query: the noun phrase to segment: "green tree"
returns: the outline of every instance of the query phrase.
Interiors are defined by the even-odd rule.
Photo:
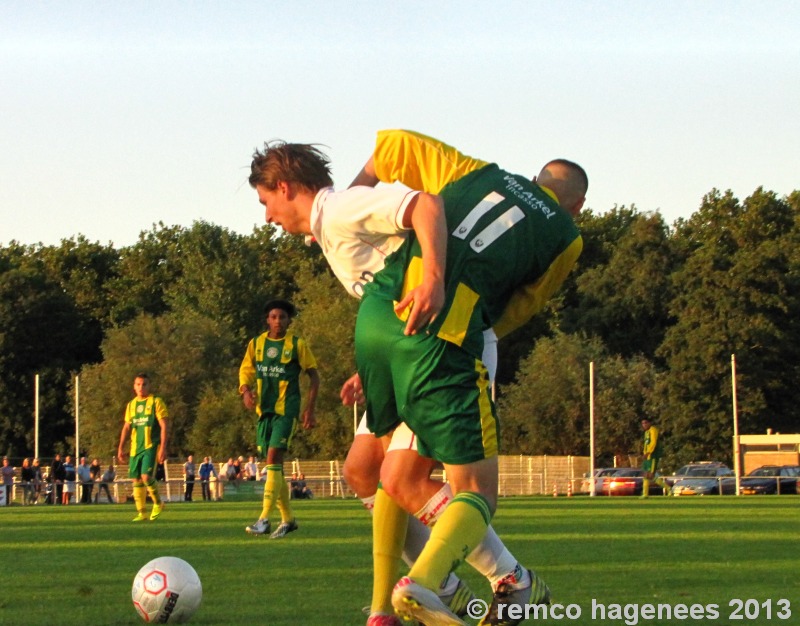
[[[669,308],[677,323],[669,328],[659,352],[669,365],[660,391],[666,422],[671,433],[667,447],[682,461],[707,458],[730,460],[732,428],[731,355],[737,354],[740,432],[759,432],[770,426],[780,430],[796,422],[798,359],[798,304],[796,246],[798,237],[796,210],[772,193],[759,189],[741,204],[730,191],[723,194],[715,190],[706,196],[699,211],[676,231],[689,253],[685,265],[673,275],[675,296]]]
[[[170,455],[186,455],[190,440],[189,434],[193,427],[201,400],[209,385],[228,380],[232,375],[236,357],[231,350],[233,339],[226,325],[191,312],[165,314],[158,317],[142,314],[126,326],[108,331],[102,347],[103,362],[84,367],[81,374],[81,440],[92,455],[106,456],[116,452],[124,407],[133,396],[132,386],[135,374],[143,370],[151,376],[153,393],[164,398],[170,413]],[[229,421],[232,415],[217,415],[219,422]]]

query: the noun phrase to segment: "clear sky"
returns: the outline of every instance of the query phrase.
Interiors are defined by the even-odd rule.
[[[246,180],[252,150],[270,138],[326,144],[337,186],[345,187],[368,157],[378,128],[410,128],[435,136],[470,154],[532,176],[549,158],[566,157],[582,163],[590,175],[587,206],[599,214],[621,204],[661,212],[668,221],[692,215],[711,188],[730,189],[742,200],[760,185],[783,196],[800,187],[800,2],[789,0],[542,2],[538,0],[431,1],[335,0],[148,2],[45,2],[5,0],[0,4],[0,243],[52,244],[77,235],[119,247],[129,245],[156,223],[188,225],[201,219],[248,235],[264,214]]]

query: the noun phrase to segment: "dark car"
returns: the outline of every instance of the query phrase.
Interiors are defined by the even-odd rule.
[[[619,468],[617,472],[612,476],[606,477],[603,480],[601,491],[604,495],[615,496],[617,495],[622,496],[642,495],[644,471],[639,468]],[[651,480],[649,491],[650,495],[663,495],[663,488]]]
[[[800,466],[792,465],[766,465],[753,470],[740,480],[740,493],[745,495],[766,494],[798,494],[797,485],[800,474]],[[735,490],[735,479],[726,479],[726,482],[732,482]]]
[[[707,470],[721,468],[730,470],[725,463],[710,461],[704,462],[695,462],[685,465],[670,476],[664,476],[665,481],[670,488],[679,480],[692,477],[708,477]]]
[[[672,496],[700,495],[728,495],[735,494],[735,483],[725,480],[725,478],[734,476],[733,471],[724,466],[713,466],[703,465],[700,469],[692,468],[692,477],[682,478],[674,482],[671,489]]]

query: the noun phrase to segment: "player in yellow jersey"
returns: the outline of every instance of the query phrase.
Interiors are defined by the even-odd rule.
[[[269,537],[278,540],[298,528],[290,502],[290,495],[283,473],[283,458],[288,448],[301,412],[300,373],[305,372],[309,379],[308,395],[302,418],[304,428],[312,428],[315,424],[315,407],[320,381],[315,358],[306,341],[288,329],[296,310],[291,302],[278,299],[265,304],[268,330],[249,342],[239,373],[239,388],[245,407],[258,413],[257,444],[259,456],[266,455],[267,473],[261,513],[257,521],[245,529],[248,534],[263,535],[270,532],[269,516],[277,505],[281,515],[281,523]]]
[[[650,483],[654,482],[662,487],[665,495],[669,495],[669,488],[662,476],[657,476],[659,462],[662,455],[663,447],[659,430],[648,417],[641,418],[641,427],[644,432],[643,449],[643,457],[642,468],[644,472],[642,491],[642,498],[649,498]]]
[[[417,436],[420,452],[444,464],[455,494],[434,528],[430,539],[410,573],[396,584],[389,608],[432,626],[464,624],[435,594],[445,576],[482,540],[497,503],[497,422],[487,390],[487,372],[480,361],[487,327],[504,328],[506,312],[522,304],[529,292],[540,292],[532,301],[540,304],[559,286],[579,255],[582,243],[571,216],[579,211],[587,185],[585,174],[577,164],[561,160],[547,164],[540,174],[541,185],[487,163],[442,189],[440,198],[429,193],[359,186],[338,194],[331,189],[328,161],[313,145],[278,143],[268,145],[254,156],[250,180],[266,210],[267,222],[281,225],[289,234],[313,234],[337,277],[351,294],[362,298],[356,329],[356,362],[366,393],[369,428],[387,443],[402,418]],[[389,566],[402,546],[407,516],[386,497],[375,499],[376,520],[380,506],[387,512],[380,524],[395,541],[385,555]],[[563,205],[564,199],[574,187],[576,202]],[[390,474],[404,469],[392,465]]]
[[[137,515],[132,521],[139,522],[146,520],[146,498],[148,493],[154,502],[150,517],[151,522],[160,516],[164,506],[159,493],[155,475],[157,464],[165,462],[168,439],[168,411],[165,403],[161,398],[150,393],[150,382],[147,373],[138,373],[135,378],[133,387],[136,397],[129,402],[125,409],[124,422],[120,437],[117,455],[120,462],[124,463],[129,458],[129,475],[133,483],[133,495],[137,510]],[[125,442],[130,434],[130,456],[124,450]]]

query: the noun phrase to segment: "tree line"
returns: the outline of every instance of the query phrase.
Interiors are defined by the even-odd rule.
[[[578,267],[541,314],[500,342],[497,393],[503,454],[589,454],[589,362],[595,363],[596,454],[602,463],[640,449],[640,416],[650,415],[663,430],[668,466],[704,459],[731,461],[733,426],[730,356],[736,354],[740,433],[796,432],[800,418],[799,358],[800,342],[800,190],[783,197],[759,187],[742,202],[729,192],[710,191],[692,216],[668,225],[660,214],[618,205],[602,214],[587,210],[577,218],[585,243]],[[266,225],[245,236],[204,221],[187,227],[156,224],[132,245],[118,249],[77,236],[52,246],[11,243],[0,248],[0,451],[14,457],[33,453],[34,375],[40,374],[39,447],[44,456],[74,448],[74,379],[80,374],[80,454],[109,457],[116,451],[124,404],[132,397],[133,376],[141,370],[150,374],[154,391],[165,399],[171,412],[171,454],[225,457],[253,452],[255,416],[244,409],[237,391],[238,368],[248,340],[264,330],[263,304],[275,297],[292,299],[300,310],[293,328],[308,340],[318,360],[322,385],[317,407],[318,427],[297,433],[291,453],[302,458],[343,458],[353,435],[353,408],[340,406],[339,387],[354,370],[353,329],[358,305],[333,278],[318,248]]]

